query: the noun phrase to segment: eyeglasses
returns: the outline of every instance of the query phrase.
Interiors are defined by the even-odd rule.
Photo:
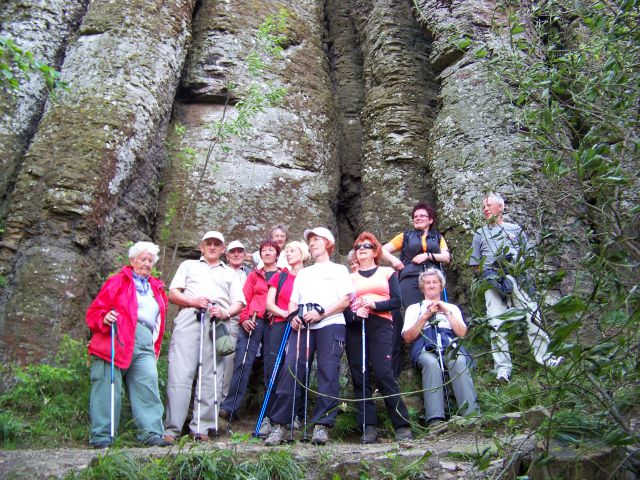
[[[371,249],[371,250],[375,248],[373,244],[368,242],[364,242],[366,243],[360,243],[355,245],[355,251],[357,251],[364,248],[365,249]]]
[[[429,215],[415,215],[414,214],[413,219],[416,219],[429,218]]]

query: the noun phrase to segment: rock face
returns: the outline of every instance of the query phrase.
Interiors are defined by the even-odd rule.
[[[101,255],[127,230],[126,237],[145,238],[150,232],[147,223],[155,211],[158,173],[164,161],[155,155],[157,143],[164,137],[159,133],[170,111],[191,31],[191,17],[195,1],[186,0],[162,1],[92,2],[73,37],[66,46],[61,71],[70,91],[60,94],[58,102],[49,105],[27,150],[10,199],[0,251],[0,265],[7,284],[3,290],[0,314],[0,349],[3,357],[32,363],[51,354],[61,334],[78,330],[83,324],[83,314],[103,275]],[[33,22],[37,23],[40,15],[34,15]],[[126,222],[118,222],[119,217],[126,217]]]
[[[508,100],[490,78],[484,59],[456,46],[467,36],[497,51],[508,48],[508,40],[491,28],[506,22],[492,1],[460,2],[393,0],[255,0],[244,2],[204,0],[115,0],[30,2],[10,0],[2,5],[2,36],[11,36],[43,60],[59,67],[70,88],[45,107],[44,93],[35,76],[15,98],[3,96],[0,124],[0,192],[4,229],[0,243],[0,358],[31,362],[50,356],[61,333],[83,333],[84,311],[108,272],[114,270],[126,242],[149,238],[164,246],[160,268],[167,284],[181,259],[192,254],[203,231],[214,228],[254,249],[274,223],[288,224],[294,239],[311,225],[327,225],[337,233],[339,254],[346,254],[358,232],[369,229],[385,242],[408,226],[411,204],[423,199],[437,205],[439,230],[445,233],[455,259],[449,277],[453,298],[463,304],[469,281],[465,259],[483,191],[498,190],[506,194],[512,216],[526,227],[535,227],[544,199],[538,199],[536,182],[522,183],[522,172],[535,171],[538,165],[515,160],[522,145]],[[281,86],[288,90],[282,102],[251,115],[245,136],[216,140],[215,121],[239,115],[239,103],[253,87],[266,92]],[[287,15],[283,56],[262,55],[266,70],[254,76],[248,68],[248,54],[261,51],[255,37],[260,25],[283,8]]]
[[[0,36],[11,39],[21,48],[34,54],[37,59],[59,69],[66,44],[70,35],[77,27],[80,18],[86,8],[88,1],[60,0],[52,0],[44,7],[41,1],[15,1],[9,0],[0,7]],[[45,81],[38,75],[31,75],[28,79],[24,78],[20,89],[16,92],[0,90],[0,173],[0,215],[5,211],[7,197],[12,187],[23,156],[43,111],[47,95]]]

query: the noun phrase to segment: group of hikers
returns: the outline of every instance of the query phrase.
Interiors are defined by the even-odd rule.
[[[107,280],[86,313],[92,336],[88,349],[91,356],[90,445],[104,449],[112,444],[118,428],[124,379],[140,444],[152,446],[171,446],[181,435],[191,407],[189,434],[195,441],[205,441],[218,432],[220,418],[229,428],[241,409],[256,358],[262,356],[265,394],[254,434],[274,446],[301,435],[301,439],[323,446],[337,418],[340,393],[340,361],[346,350],[363,443],[377,442],[377,415],[373,392],[377,389],[383,399],[398,441],[413,439],[409,416],[397,382],[402,369],[404,345],[409,345],[413,365],[421,371],[426,425],[431,428],[445,421],[446,385],[452,388],[460,416],[478,413],[476,393],[469,368],[470,355],[458,341],[468,330],[459,307],[448,302],[443,266],[452,259],[445,239],[433,228],[437,212],[427,203],[417,203],[410,214],[413,226],[383,245],[371,232],[359,233],[348,256],[349,268],[331,261],[336,245],[332,231],[321,226],[304,230],[304,241],[289,241],[287,227],[278,224],[252,255],[238,239],[226,244],[222,233],[208,230],[199,242],[200,258],[181,262],[166,292],[163,283],[151,274],[160,248],[151,242],[138,242],[129,249],[130,264]],[[487,223],[474,233],[470,262],[488,284],[485,297],[497,381],[510,381],[512,365],[506,333],[501,327],[506,310],[520,309],[526,320],[528,337],[537,362],[554,368],[563,360],[548,353],[549,337],[538,325],[538,306],[532,298],[530,283],[513,269],[531,249],[521,226],[503,220],[504,199],[494,192],[483,199],[482,211]],[[159,394],[157,365],[169,301],[179,307],[169,345],[166,414]],[[315,358],[317,386],[311,392],[309,382]]]

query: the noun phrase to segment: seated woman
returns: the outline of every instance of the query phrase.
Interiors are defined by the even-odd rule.
[[[440,300],[445,284],[445,279],[440,270],[431,268],[420,274],[418,281],[425,300],[407,307],[402,334],[405,343],[412,343],[411,350],[412,361],[422,372],[422,385],[424,392],[425,418],[427,425],[432,427],[445,420],[444,400],[444,374],[441,369],[436,335],[440,334],[441,340],[443,361],[446,366],[460,413],[465,416],[477,411],[476,394],[465,354],[459,348],[454,356],[445,353],[446,348],[452,345],[457,337],[463,337],[467,330],[460,309],[455,305]]]
[[[391,362],[393,346],[393,321],[391,311],[400,307],[400,289],[396,275],[392,268],[377,266],[381,257],[382,245],[372,233],[362,232],[356,239],[354,243],[355,258],[358,264],[351,276],[356,292],[352,302],[353,320],[348,323],[346,329],[346,350],[352,378],[355,397],[367,399],[357,403],[359,425],[363,425],[362,441],[366,444],[377,442],[377,416],[375,402],[372,397],[372,372],[375,377],[390,418],[396,432],[396,440],[412,440],[408,411],[400,395],[400,390],[394,376]]]
[[[162,342],[168,301],[162,281],[152,276],[151,271],[158,259],[159,246],[149,242],[138,242],[129,249],[130,264],[107,280],[87,311],[86,322],[92,333],[92,337],[88,347],[91,360],[91,384],[90,413],[91,421],[90,444],[95,448],[101,449],[110,446],[118,429],[121,407],[121,388],[124,379],[131,405],[138,441],[148,446],[167,446],[162,436],[164,429],[162,421],[163,407],[158,388],[157,360]],[[115,385],[115,394],[111,396],[111,362],[113,358],[113,381]]]

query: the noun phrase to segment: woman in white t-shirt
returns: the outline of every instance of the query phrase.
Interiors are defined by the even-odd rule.
[[[299,311],[303,317],[296,316],[290,323],[294,331],[289,340],[285,367],[278,383],[277,396],[271,411],[272,432],[264,443],[275,446],[284,440],[295,409],[294,392],[297,383],[304,385],[308,376],[305,367],[311,366],[317,354],[318,378],[317,383],[318,393],[310,422],[314,427],[311,442],[323,446],[329,439],[328,429],[334,425],[338,406],[340,362],[345,344],[345,320],[342,312],[348,307],[354,289],[346,267],[329,261],[335,246],[335,239],[328,229],[319,227],[304,231],[304,235],[309,247],[309,251],[315,262],[312,266],[302,269],[296,277],[290,299],[289,312]],[[293,377],[293,372],[297,372],[298,383]],[[296,356],[299,361],[296,368]]]
[[[467,359],[462,349],[458,349],[455,355],[446,352],[448,347],[454,347],[456,339],[465,335],[467,327],[457,306],[440,300],[445,284],[445,278],[441,271],[431,267],[419,275],[418,281],[420,290],[424,293],[424,300],[409,306],[406,310],[402,335],[405,342],[411,345],[411,360],[422,372],[422,383],[427,426],[434,427],[445,420],[443,381],[444,379],[439,359],[437,339],[438,333],[441,340],[443,361],[449,376],[460,414],[469,415],[477,410],[476,393],[467,364]]]

